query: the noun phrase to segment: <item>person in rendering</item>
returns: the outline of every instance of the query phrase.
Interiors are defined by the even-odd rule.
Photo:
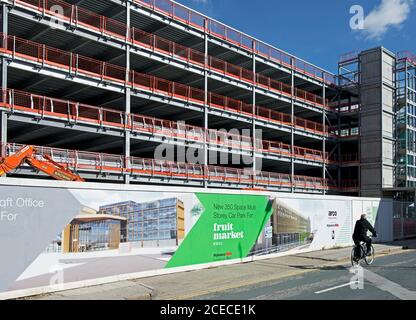
[[[371,255],[371,248],[372,242],[371,238],[367,235],[369,230],[375,238],[377,235],[376,231],[367,219],[367,215],[363,214],[362,216],[361,214],[361,219],[356,222],[353,235],[353,240],[355,244],[357,247],[360,245],[361,241],[366,243],[367,251],[367,255]]]

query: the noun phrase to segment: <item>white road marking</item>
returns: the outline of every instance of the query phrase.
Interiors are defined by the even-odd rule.
[[[411,291],[394,282],[364,268],[364,279],[372,284],[379,289],[387,292],[401,300],[416,300],[416,291]],[[315,294],[320,294],[338,289],[356,284],[358,284],[357,281],[351,281],[351,282],[333,287],[323,290],[315,292]]]
[[[320,294],[331,291],[344,287],[349,286],[356,284],[359,284],[355,281],[354,281],[341,285],[337,286],[323,290],[315,292],[315,294]]]
[[[366,269],[364,269],[364,275],[366,280],[370,282],[374,285],[381,290],[388,292],[398,298],[402,300],[416,300],[416,291],[411,291],[403,287],[398,284],[383,277],[377,274]]]

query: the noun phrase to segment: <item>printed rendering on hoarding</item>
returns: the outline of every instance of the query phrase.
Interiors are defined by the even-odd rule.
[[[246,257],[263,256],[278,253],[295,253],[304,250],[317,250],[336,246],[351,245],[352,228],[357,216],[367,212],[374,223],[379,210],[379,201],[354,200],[341,198],[325,200],[321,198],[274,194],[214,193],[210,192],[128,191],[111,190],[21,187],[0,186],[1,194],[0,204],[1,210],[0,233],[2,260],[2,272],[0,276],[0,292],[52,286],[114,276],[176,269],[174,268],[214,263],[231,260],[240,261]]]

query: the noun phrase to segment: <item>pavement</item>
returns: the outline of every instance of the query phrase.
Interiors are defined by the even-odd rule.
[[[341,293],[346,290],[354,291],[348,286],[354,274],[350,273],[349,259],[351,251],[351,247],[320,251],[213,268],[125,281],[25,298],[39,300],[98,300],[102,299],[117,300],[163,300],[218,299],[222,300],[233,299],[330,299],[335,297],[334,292]],[[386,244],[375,244],[376,260],[373,266],[364,268],[364,278],[371,280],[368,286],[370,291],[364,290],[373,300],[379,298],[416,299],[412,290],[416,290],[416,240],[409,240]],[[340,299],[357,297],[346,293],[339,295]]]

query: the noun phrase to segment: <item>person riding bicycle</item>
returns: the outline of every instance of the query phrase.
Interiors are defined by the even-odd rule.
[[[367,215],[363,214],[362,216],[361,214],[361,219],[356,222],[353,235],[353,240],[356,246],[359,247],[361,242],[365,242],[367,249],[367,255],[370,255],[371,253],[372,240],[367,234],[369,230],[375,238],[377,236],[377,232],[376,231],[367,219]]]

